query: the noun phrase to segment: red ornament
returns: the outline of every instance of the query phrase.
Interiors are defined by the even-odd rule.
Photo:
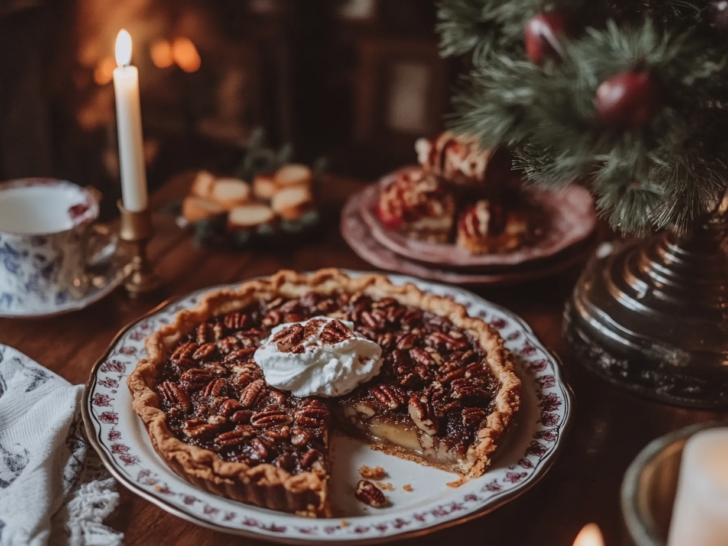
[[[652,76],[646,72],[628,71],[611,77],[603,82],[598,88],[596,94],[596,108],[599,119],[606,124],[613,127],[629,130],[645,126],[661,108],[660,89]]]
[[[566,34],[566,23],[564,17],[556,14],[537,14],[529,20],[525,28],[525,32],[524,39],[528,58],[535,64],[540,65],[544,64],[548,59],[560,59],[563,55],[563,50],[560,42]]]

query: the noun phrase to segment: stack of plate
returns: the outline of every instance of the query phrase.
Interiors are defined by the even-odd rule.
[[[592,197],[587,190],[579,186],[570,186],[557,192],[533,188],[528,190],[528,200],[537,212],[533,239],[529,243],[507,253],[475,255],[452,243],[441,244],[424,242],[408,238],[398,232],[388,229],[381,224],[375,213],[381,187],[391,182],[396,173],[392,173],[350,197],[342,211],[341,232],[346,241],[357,254],[371,264],[379,268],[452,284],[510,284],[552,275],[565,270],[582,261],[592,252],[596,218]]]

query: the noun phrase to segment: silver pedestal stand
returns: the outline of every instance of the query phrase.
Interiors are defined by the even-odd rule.
[[[670,232],[616,247],[609,253],[597,253],[581,276],[564,312],[564,331],[566,339],[581,363],[610,382],[637,393],[663,401],[689,407],[710,408],[728,407],[728,250],[728,224],[724,214],[713,218],[687,236],[679,237]]]

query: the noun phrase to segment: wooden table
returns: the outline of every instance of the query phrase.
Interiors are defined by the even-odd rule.
[[[651,440],[679,427],[722,417],[726,414],[681,409],[651,402],[615,389],[584,370],[570,358],[561,335],[561,310],[579,272],[508,288],[483,288],[475,292],[508,308],[529,322],[546,345],[563,359],[577,402],[575,422],[561,453],[551,470],[532,490],[490,514],[465,524],[397,544],[437,545],[443,543],[486,546],[570,546],[581,527],[588,522],[598,522],[609,545],[620,544],[622,531],[618,492],[624,471],[640,450]],[[90,369],[122,327],[165,299],[210,285],[233,282],[285,268],[307,270],[332,266],[366,270],[372,268],[354,254],[338,234],[338,211],[347,195],[361,187],[359,182],[332,178],[325,183],[325,228],[318,240],[277,253],[275,249],[232,251],[193,248],[190,235],[180,230],[169,216],[155,215],[156,235],[149,248],[157,269],[165,281],[164,291],[147,301],[131,301],[121,289],[90,308],[67,316],[32,321],[0,320],[0,342],[15,348],[74,383],[85,383]],[[236,544],[260,544],[264,542],[213,532],[178,519],[120,487],[121,504],[107,523],[126,534],[126,545],[222,546]],[[153,195],[153,207],[179,197],[186,191],[184,176],[171,181]]]

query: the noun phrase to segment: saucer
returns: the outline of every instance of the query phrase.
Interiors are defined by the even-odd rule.
[[[28,309],[10,309],[0,297],[0,318],[43,318],[56,316],[84,309],[108,295],[122,283],[127,276],[131,258],[121,245],[117,245],[113,252],[107,255],[98,257],[95,261],[101,263],[92,267],[93,272],[90,274],[88,290],[84,297],[77,299],[69,299],[61,302],[53,301]]]

